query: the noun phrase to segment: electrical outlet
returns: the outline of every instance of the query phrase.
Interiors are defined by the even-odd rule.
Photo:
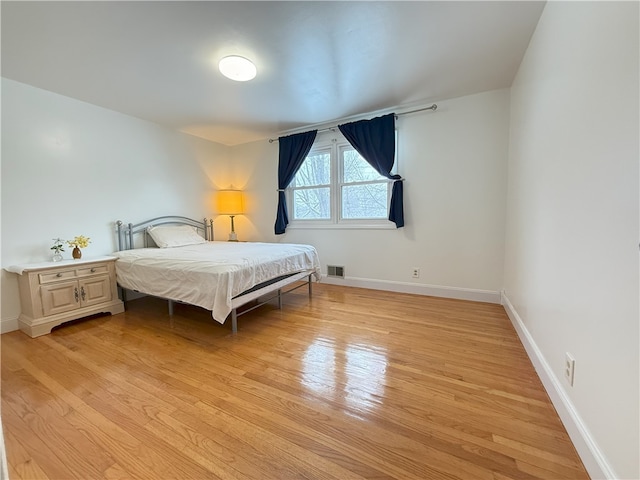
[[[415,266],[412,270],[412,277],[415,278],[419,278],[420,276],[420,269],[416,267]]]
[[[565,364],[564,375],[570,386],[573,386],[574,381],[575,367],[575,360],[569,352],[566,352],[565,357]]]

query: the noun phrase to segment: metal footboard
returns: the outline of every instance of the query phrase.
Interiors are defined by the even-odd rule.
[[[312,299],[312,274],[307,274],[307,281],[290,289],[285,291],[281,288],[278,288],[276,294],[260,302],[255,305],[240,312],[238,312],[238,308],[243,305],[233,308],[231,312],[232,328],[232,333],[237,333],[237,317],[262,306],[274,299],[278,299],[278,309],[282,309],[282,296],[305,286],[308,285],[308,290],[309,298]],[[299,280],[296,277],[296,280],[292,280],[290,283]],[[251,301],[249,299],[245,304]]]

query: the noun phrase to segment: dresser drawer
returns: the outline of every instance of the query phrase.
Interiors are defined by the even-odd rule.
[[[105,264],[97,264],[95,265],[76,269],[77,275],[80,276],[85,276],[97,274],[105,274],[109,273],[108,266]]]
[[[68,270],[59,270],[41,273],[39,275],[39,284],[45,284],[62,280],[69,279],[76,279],[76,269],[70,269]]]

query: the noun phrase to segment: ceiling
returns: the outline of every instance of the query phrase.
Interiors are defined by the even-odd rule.
[[[391,108],[412,106],[510,86],[543,9],[544,2],[368,1],[327,2],[323,1],[247,2],[243,1],[113,2],[1,2],[2,76],[227,145],[234,145],[272,136],[285,131]],[[251,82],[234,82],[220,75],[216,66],[219,59],[232,53],[253,59],[259,75]]]

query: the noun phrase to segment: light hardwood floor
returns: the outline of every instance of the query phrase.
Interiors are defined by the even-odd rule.
[[[146,298],[130,302],[124,314],[91,318],[55,329],[50,335],[32,339],[18,331],[1,336],[2,382],[2,413],[10,479],[168,478],[235,479],[540,479],[589,478],[502,307],[495,305],[318,284],[311,302],[303,289],[285,298],[282,311],[268,305],[239,318],[239,334],[232,337],[229,326],[219,326],[205,310],[177,304],[172,329],[164,301]]]

